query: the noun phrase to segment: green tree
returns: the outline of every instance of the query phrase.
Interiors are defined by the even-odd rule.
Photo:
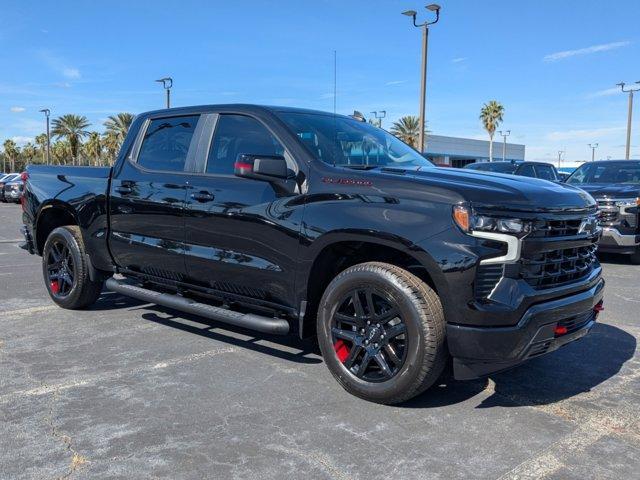
[[[90,126],[90,124],[85,116],[71,114],[67,114],[52,120],[52,134],[59,138],[63,138],[68,142],[73,165],[77,162],[79,149],[82,143],[82,139],[87,136],[89,132],[85,129]]]
[[[134,114],[123,112],[116,115],[109,116],[107,120],[103,123],[106,129],[106,133],[115,135],[115,136],[121,145],[124,141],[124,140],[134,118]]]
[[[401,118],[396,122],[394,122],[391,128],[391,133],[415,149],[417,147],[419,139],[419,118],[416,116],[409,115]]]
[[[102,143],[106,152],[107,160],[107,164],[113,164],[118,153],[120,148],[120,143],[115,133],[111,132],[108,132],[103,135]]]
[[[479,118],[482,122],[484,129],[489,133],[489,162],[493,161],[493,138],[497,128],[503,120],[504,110],[504,106],[495,100],[492,100],[484,104],[481,110]]]
[[[41,155],[42,161],[42,163],[46,163],[46,156],[47,138],[46,134],[43,133],[38,135],[35,138],[35,143]]]
[[[53,162],[62,165],[66,164],[67,160],[71,155],[71,148],[69,142],[64,140],[60,140],[51,145],[51,155]]]
[[[24,167],[31,163],[36,163],[38,155],[38,151],[33,143],[29,142],[23,147],[22,152],[22,158]]]
[[[10,172],[15,172],[15,164],[20,152],[19,148],[13,140],[7,139],[3,144],[4,154],[5,158],[9,160],[10,164]],[[6,166],[3,160],[3,171],[7,172],[6,171]]]
[[[84,151],[90,165],[93,161],[93,166],[97,166],[101,164],[102,156],[102,144],[101,137],[99,133],[94,131],[89,133],[88,138],[84,146]]]

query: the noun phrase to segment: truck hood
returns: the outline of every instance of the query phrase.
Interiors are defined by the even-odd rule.
[[[498,209],[528,211],[569,211],[589,209],[593,208],[596,204],[593,198],[581,189],[568,185],[527,177],[489,172],[478,172],[470,170],[447,168],[431,168],[422,170],[406,170],[405,176],[418,183],[434,187],[440,187],[457,193],[470,203]]]
[[[640,185],[626,184],[586,184],[584,185],[580,185],[580,188],[591,194],[595,198],[631,198],[640,197]]]

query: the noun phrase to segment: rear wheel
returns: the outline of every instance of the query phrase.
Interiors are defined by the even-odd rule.
[[[402,402],[429,388],[442,373],[447,359],[444,316],[438,296],[428,285],[410,272],[390,264],[371,262],[353,266],[339,274],[328,286],[321,301],[318,316],[318,340],[326,364],[339,383],[349,392],[364,399],[380,403],[390,404]]]
[[[42,262],[44,279],[47,290],[53,301],[61,307],[69,309],[81,309],[95,303],[102,290],[103,281],[91,281],[85,254],[85,249],[78,226],[63,226],[52,231],[46,241],[43,250]]]

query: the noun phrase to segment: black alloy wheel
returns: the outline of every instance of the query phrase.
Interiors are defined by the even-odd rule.
[[[46,263],[47,283],[51,292],[54,296],[62,298],[68,296],[73,288],[76,276],[74,267],[75,263],[70,250],[66,244],[60,240],[56,240],[51,243],[50,248],[47,253]]]
[[[332,330],[334,349],[338,358],[347,369],[357,377],[369,382],[381,382],[389,380],[399,372],[406,359],[406,326],[394,301],[388,294],[372,287],[354,289],[345,295],[333,316]]]

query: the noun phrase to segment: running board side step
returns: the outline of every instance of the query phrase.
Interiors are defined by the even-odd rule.
[[[159,292],[125,283],[114,278],[108,278],[105,283],[107,289],[145,302],[152,303],[217,321],[269,334],[284,335],[289,333],[289,324],[286,320],[252,314],[246,314],[197,302],[177,295]]]

